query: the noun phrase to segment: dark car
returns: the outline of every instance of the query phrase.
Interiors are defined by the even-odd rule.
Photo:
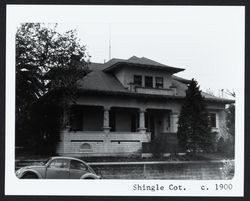
[[[44,165],[36,166],[28,166],[21,168],[20,169],[16,171],[16,176],[21,179],[100,179],[100,178],[91,167],[81,160],[75,158],[67,157],[51,157]]]

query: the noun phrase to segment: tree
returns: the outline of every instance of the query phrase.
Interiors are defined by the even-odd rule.
[[[41,142],[41,140],[46,139],[50,141],[55,135],[58,139],[58,131],[62,124],[61,118],[63,112],[74,99],[77,86],[77,80],[83,77],[87,72],[88,56],[84,45],[82,45],[76,34],[76,30],[71,30],[62,34],[57,31],[57,24],[25,23],[18,28],[16,35],[16,145],[21,144],[25,141],[30,140],[37,138],[36,142]],[[53,137],[46,138],[46,135],[51,137],[53,132]]]
[[[234,158],[235,150],[235,106],[232,102],[226,109],[226,130],[229,138],[223,139],[223,143],[220,143],[221,148],[220,149],[219,151],[224,154],[224,156],[231,158]],[[235,95],[234,96],[235,98]]]
[[[24,23],[18,29],[16,35],[16,64],[17,86],[17,102],[20,106],[24,105],[24,102],[32,102],[42,96],[49,90],[46,85],[48,81],[42,77],[53,68],[61,69],[68,68],[76,60],[81,63],[81,67],[87,64],[88,54],[87,56],[85,46],[81,44],[76,34],[76,30],[71,30],[61,34],[56,31],[57,24],[51,24],[47,25],[38,23]],[[23,92],[25,92],[25,97],[23,93]]]
[[[196,153],[198,149],[207,150],[211,149],[212,142],[212,138],[211,129],[209,125],[209,120],[208,113],[206,109],[206,106],[197,82],[193,78],[186,91],[186,95],[180,114],[178,124],[178,130],[177,134],[180,146],[186,150]]]
[[[226,123],[227,131],[230,135],[230,136],[234,138],[235,134],[235,106],[234,104],[230,104],[228,108],[226,110]]]

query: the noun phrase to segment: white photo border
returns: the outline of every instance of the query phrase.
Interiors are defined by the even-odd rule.
[[[242,146],[244,143],[244,102],[245,98],[244,91],[245,69],[244,65],[245,60],[244,55],[245,46],[242,43],[242,66],[235,72],[236,80],[235,88],[236,90],[236,124],[235,169],[235,177],[231,180],[90,180],[86,182],[79,180],[20,180],[15,175],[15,150],[14,146],[15,138],[15,38],[16,28],[23,22],[51,22],[51,19],[56,22],[69,22],[73,19],[66,16],[60,15],[66,10],[74,13],[74,9],[78,9],[82,6],[56,5],[7,5],[6,36],[6,115],[5,117],[6,121],[5,128],[6,128],[5,139],[5,195],[44,195],[97,196],[203,196],[230,197],[235,196],[240,197],[244,195],[244,147]],[[133,191],[133,184],[157,185],[156,184],[164,186],[166,190],[162,191]],[[216,191],[214,187],[215,183],[219,184],[221,183],[225,184],[232,183],[234,187],[231,191]],[[172,191],[167,188],[170,184],[177,185],[182,185],[186,187],[186,191]],[[235,6],[236,11],[241,12],[244,20],[244,6]],[[109,6],[88,6],[89,9],[101,9]],[[203,192],[200,188],[204,185],[211,190]],[[60,186],[60,188],[55,188],[55,186]]]

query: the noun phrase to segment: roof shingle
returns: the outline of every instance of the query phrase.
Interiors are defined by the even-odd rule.
[[[128,91],[113,75],[102,71],[102,69],[100,69],[99,70],[98,65],[94,65],[90,67],[91,69],[95,68],[94,70],[80,80],[78,82],[78,88],[80,89],[104,91],[123,92],[128,92]]]
[[[130,91],[122,85],[118,79],[112,74],[103,70],[104,69],[111,65],[124,60],[118,59],[113,59],[108,62],[103,64],[97,63],[91,63],[88,68],[92,71],[80,80],[78,82],[78,88],[81,90],[102,92],[103,93],[114,93],[127,95],[132,94],[140,96],[144,96],[148,94],[139,94]],[[187,86],[189,80],[179,77],[172,75],[173,80],[172,84],[174,88],[175,86],[177,94],[173,97],[180,98],[184,98],[186,94]],[[205,98],[206,99],[211,101],[228,102],[233,102],[232,100],[224,99],[213,96],[204,92],[202,92],[202,94]],[[138,57],[131,57],[129,60],[133,62],[138,62]],[[147,59],[144,60],[148,63],[151,63],[151,60],[147,61]],[[156,97],[159,95],[150,95]]]

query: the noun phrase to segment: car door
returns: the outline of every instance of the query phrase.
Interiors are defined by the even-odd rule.
[[[65,159],[55,159],[50,162],[51,163],[47,166],[46,173],[46,179],[68,179],[69,177],[69,160]]]
[[[69,177],[71,179],[80,179],[82,175],[86,174],[88,171],[89,173],[88,169],[87,165],[86,165],[83,163],[79,161],[75,160],[71,160],[70,162]]]

